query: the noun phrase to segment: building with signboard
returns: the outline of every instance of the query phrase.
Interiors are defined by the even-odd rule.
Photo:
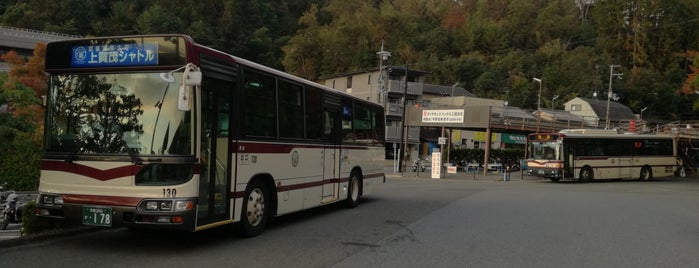
[[[433,98],[449,96],[474,97],[474,95],[459,86],[443,86],[425,83],[426,77],[430,72],[408,69],[404,66],[391,65],[379,68],[323,77],[317,82],[335,89],[368,100],[384,105],[386,116],[386,157],[392,160],[398,149],[404,146],[408,147],[408,159],[416,159],[420,151],[418,146],[421,140],[420,127],[416,126],[409,126],[403,129],[404,113],[403,107],[430,107]],[[406,144],[401,144],[403,140]]]

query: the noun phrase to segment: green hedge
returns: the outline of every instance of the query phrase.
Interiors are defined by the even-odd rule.
[[[60,228],[60,222],[54,219],[37,217],[35,213],[36,207],[36,202],[32,201],[25,205],[23,209],[22,222],[22,227],[21,232],[23,236],[26,235],[36,234],[51,230]]]

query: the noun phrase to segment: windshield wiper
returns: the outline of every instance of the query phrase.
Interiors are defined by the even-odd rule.
[[[68,156],[63,160],[68,163],[72,163],[74,158],[76,154],[82,150],[82,146],[78,145],[76,145],[76,148],[72,150]]]
[[[131,159],[134,164],[140,165],[144,162],[143,161],[139,154],[134,153],[130,147],[129,147],[127,142],[123,139],[120,139],[120,140],[126,149],[127,153]]]

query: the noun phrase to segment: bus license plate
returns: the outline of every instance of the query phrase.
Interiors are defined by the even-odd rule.
[[[91,225],[108,227],[112,227],[112,208],[104,207],[89,207],[85,206],[87,207],[83,207],[83,214],[82,221],[84,225]]]

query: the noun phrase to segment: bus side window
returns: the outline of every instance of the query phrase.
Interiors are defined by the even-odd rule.
[[[305,98],[305,110],[306,132],[306,138],[310,140],[319,140],[323,139],[325,135],[330,135],[325,133],[326,130],[323,124],[324,116],[321,94],[321,90],[317,88],[310,87],[306,87],[304,96]]]
[[[352,104],[343,104],[342,123],[342,141],[344,142],[355,143],[356,137],[354,131],[353,123],[352,119],[353,117]]]

